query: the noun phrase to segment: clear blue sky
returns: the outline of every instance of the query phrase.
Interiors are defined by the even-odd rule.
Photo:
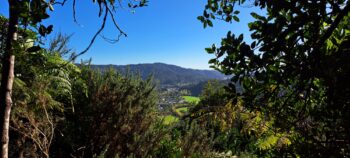
[[[202,24],[197,20],[197,16],[202,15],[206,0],[149,0],[149,6],[144,8],[140,8],[134,13],[127,9],[121,9],[117,12],[116,17],[121,28],[128,34],[128,38],[122,38],[117,44],[111,44],[105,41],[101,38],[98,38],[90,50],[79,59],[87,59],[92,58],[93,64],[115,64],[122,65],[126,64],[149,63],[160,62],[177,65],[188,68],[203,69],[209,69],[208,60],[214,56],[205,53],[204,48],[210,46],[214,43],[218,44],[223,36],[224,37],[229,30],[237,34],[244,33],[245,38],[249,37],[249,32],[247,27],[247,23],[253,20],[249,14],[251,11],[260,12],[257,8],[250,8],[248,7],[240,8],[241,12],[239,16],[242,22],[229,24],[222,21],[218,21],[214,23],[214,28],[210,28],[204,29]],[[82,3],[83,0],[77,0],[77,14],[79,25],[73,22],[71,0],[69,2],[64,6],[55,6],[55,11],[51,13],[51,18],[45,21],[45,24],[54,24],[54,31],[51,37],[56,33],[61,32],[67,34],[74,34],[71,41],[70,45],[77,53],[85,48],[103,20],[97,17],[97,5],[90,2],[86,3]],[[103,34],[108,37],[114,37],[119,34],[114,28],[112,23],[108,23]],[[0,14],[7,16],[8,8],[7,0],[0,0]]]

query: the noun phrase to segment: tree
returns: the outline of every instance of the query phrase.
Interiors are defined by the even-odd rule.
[[[350,107],[349,103],[350,87],[348,82],[350,74],[349,55],[350,29],[349,25],[350,15],[350,1],[338,0],[340,1],[316,0],[308,1],[290,0],[274,1],[256,0],[252,4],[266,11],[267,15],[259,15],[253,12],[251,14],[256,20],[248,24],[253,42],[249,43],[245,42],[243,35],[235,35],[230,32],[223,38],[219,47],[215,45],[205,50],[210,54],[214,54],[215,58],[209,61],[213,67],[228,75],[233,75],[231,85],[227,87],[233,95],[232,99],[235,103],[240,96],[243,100],[243,104],[246,109],[264,114],[266,119],[273,121],[272,125],[276,131],[288,134],[292,142],[285,154],[295,154],[304,156],[323,157],[335,156],[336,157],[349,156],[350,150],[350,127],[348,123],[350,119]],[[242,0],[211,0],[206,4],[203,16],[198,17],[205,27],[213,25],[212,19],[221,19],[227,22],[239,21],[239,10],[236,9],[237,5],[245,5],[249,2]],[[244,87],[243,95],[235,92],[235,82]]]
[[[46,26],[39,24],[44,20],[50,17],[48,13],[48,10],[54,11],[53,5],[63,5],[68,1],[56,2],[55,0],[51,0],[48,2],[40,0],[26,0],[22,1],[16,0],[8,0],[9,10],[9,22],[4,26],[7,26],[6,32],[5,49],[2,58],[2,73],[0,92],[0,120],[1,124],[0,126],[1,144],[0,153],[2,157],[8,157],[9,127],[11,107],[13,103],[11,97],[14,78],[14,65],[16,52],[17,52],[20,45],[18,38],[26,38],[27,34],[24,34],[19,37],[18,31],[21,26],[24,28],[32,28],[38,32],[41,36],[45,36],[51,33],[53,29],[53,25]],[[93,0],[93,2],[97,4],[99,8],[99,16],[102,17],[102,23],[100,27],[85,50],[84,50],[76,56],[86,53],[89,49],[99,34],[101,33],[105,26],[108,17],[111,18],[114,25],[119,32],[118,41],[121,36],[127,36],[119,27],[114,17],[116,13],[115,7],[119,5],[124,5],[127,3],[130,8],[142,7],[146,5],[146,0],[135,1],[129,3],[124,1],[104,0]],[[34,52],[40,49],[40,45],[36,45],[26,50],[28,52]],[[75,13],[76,0],[73,0],[73,13],[74,19],[76,22]],[[4,34],[0,35],[4,37]]]
[[[123,75],[112,69],[102,72],[90,69],[89,66],[82,66],[82,71],[80,77],[73,82],[73,101],[75,108],[75,112],[69,111],[65,111],[65,121],[61,124],[55,140],[51,153],[52,157],[98,157],[102,156],[107,157],[122,157],[133,156],[137,157],[150,156],[157,147],[161,138],[166,134],[163,128],[158,125],[162,123],[158,116],[156,109],[157,102],[155,86],[153,84],[152,78],[143,81],[140,76],[136,76],[129,74]]]
[[[59,56],[59,52],[52,52],[42,49],[36,52],[28,53],[21,51],[16,54],[18,62],[15,63],[16,69],[13,92],[14,106],[11,111],[10,128],[9,157],[49,157],[52,143],[55,139],[54,138],[55,133],[59,123],[63,122],[64,118],[64,111],[72,111],[72,89],[71,87],[73,79],[77,77],[80,71],[78,67],[72,63],[68,63]],[[60,35],[58,39],[63,39]],[[57,45],[60,47],[65,45]]]

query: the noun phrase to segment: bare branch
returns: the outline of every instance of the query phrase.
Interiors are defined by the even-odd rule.
[[[53,0],[50,2],[54,5],[58,4],[59,5],[64,6],[64,5],[67,1],[68,0],[64,0],[61,2],[57,2]]]
[[[51,132],[49,137],[51,137],[46,141],[48,141],[46,145],[49,147],[51,144],[53,139],[54,133],[55,128],[53,123],[49,116],[49,115],[46,108],[45,104],[41,105],[43,106],[43,109],[45,113],[46,118],[49,123],[51,127]],[[47,139],[46,135],[44,135],[46,139]]]
[[[105,26],[108,15],[108,11],[106,6],[105,14],[102,22],[102,23],[101,27],[100,27],[91,40],[89,44],[83,51],[72,57],[71,61],[75,60],[78,56],[85,54],[91,47],[94,42],[99,34],[102,32]],[[67,65],[69,63],[68,61]]]
[[[73,16],[74,22],[78,24],[79,25],[80,25],[77,20],[76,15],[76,0],[73,0],[73,6],[72,4],[73,8]]]
[[[119,34],[117,38],[115,39],[107,38],[106,36],[102,35],[101,36],[104,40],[112,44],[114,44],[120,41],[120,39],[123,34]]]
[[[107,5],[106,8],[110,14],[112,20],[114,25],[118,30],[120,33],[121,34],[125,36],[126,38],[127,36],[128,35],[124,32],[123,31],[119,26],[116,21],[113,13],[109,8]]]
[[[76,59],[77,57],[86,53],[91,47],[95,41],[96,39],[101,33],[105,27],[107,20],[109,14],[111,18],[114,26],[119,32],[119,34],[116,39],[111,39],[104,36],[101,36],[103,39],[110,43],[115,43],[119,41],[122,36],[127,37],[127,35],[118,25],[114,15],[114,10],[111,10],[108,5],[107,2],[103,1],[104,2],[99,3],[100,11],[99,16],[102,14],[100,13],[104,10],[100,7],[104,5],[105,10],[104,11],[104,16],[102,22],[102,24],[91,40],[88,46],[81,52],[75,55],[72,55],[72,56],[69,61],[68,61],[64,64],[58,67],[63,67],[65,66]],[[74,20],[77,24],[76,16],[74,15],[76,14],[75,11],[76,0],[73,0],[73,14]]]

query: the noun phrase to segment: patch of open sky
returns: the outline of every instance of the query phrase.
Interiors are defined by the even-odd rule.
[[[247,24],[254,20],[249,13],[253,11],[259,14],[266,13],[257,7],[252,7],[253,1],[247,3],[242,7],[238,7],[241,13],[239,14],[240,22],[227,23],[219,20],[214,21],[214,27],[205,29],[196,16],[202,15],[206,1],[186,0],[150,0],[147,7],[136,9],[135,12],[127,9],[117,9],[116,18],[121,28],[128,34],[128,38],[122,38],[117,44],[110,44],[100,37],[95,42],[89,51],[85,54],[79,57],[77,61],[91,59],[93,64],[114,64],[118,65],[161,62],[189,68],[202,69],[209,69],[208,60],[214,56],[205,53],[204,48],[208,47],[215,43],[219,45],[222,37],[225,37],[230,30],[237,35],[243,33],[247,43],[251,43],[249,29]],[[98,18],[98,6],[90,2],[85,2],[77,0],[77,6],[76,8],[78,24],[73,21],[72,2],[68,0],[65,6],[55,6],[55,11],[51,13],[50,19],[44,21],[45,25],[54,24],[54,32],[48,37],[47,41],[55,35],[60,32],[68,35],[73,34],[70,45],[78,53],[84,49],[89,43],[92,37],[100,27],[102,18]],[[109,21],[102,35],[112,38],[117,36],[118,32]],[[0,0],[0,14],[8,16],[8,4],[6,0]]]

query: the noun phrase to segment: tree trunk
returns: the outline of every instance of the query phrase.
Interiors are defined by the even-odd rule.
[[[14,6],[15,6],[16,0],[9,0],[9,21],[7,38],[6,43],[6,48],[5,53],[2,60],[2,72],[0,92],[0,125],[1,143],[0,153],[2,158],[8,158],[9,131],[10,115],[12,103],[11,94],[12,96],[12,89],[14,77],[14,65],[15,57],[13,51],[14,51],[13,44],[17,41],[18,25],[18,15],[16,10]]]

